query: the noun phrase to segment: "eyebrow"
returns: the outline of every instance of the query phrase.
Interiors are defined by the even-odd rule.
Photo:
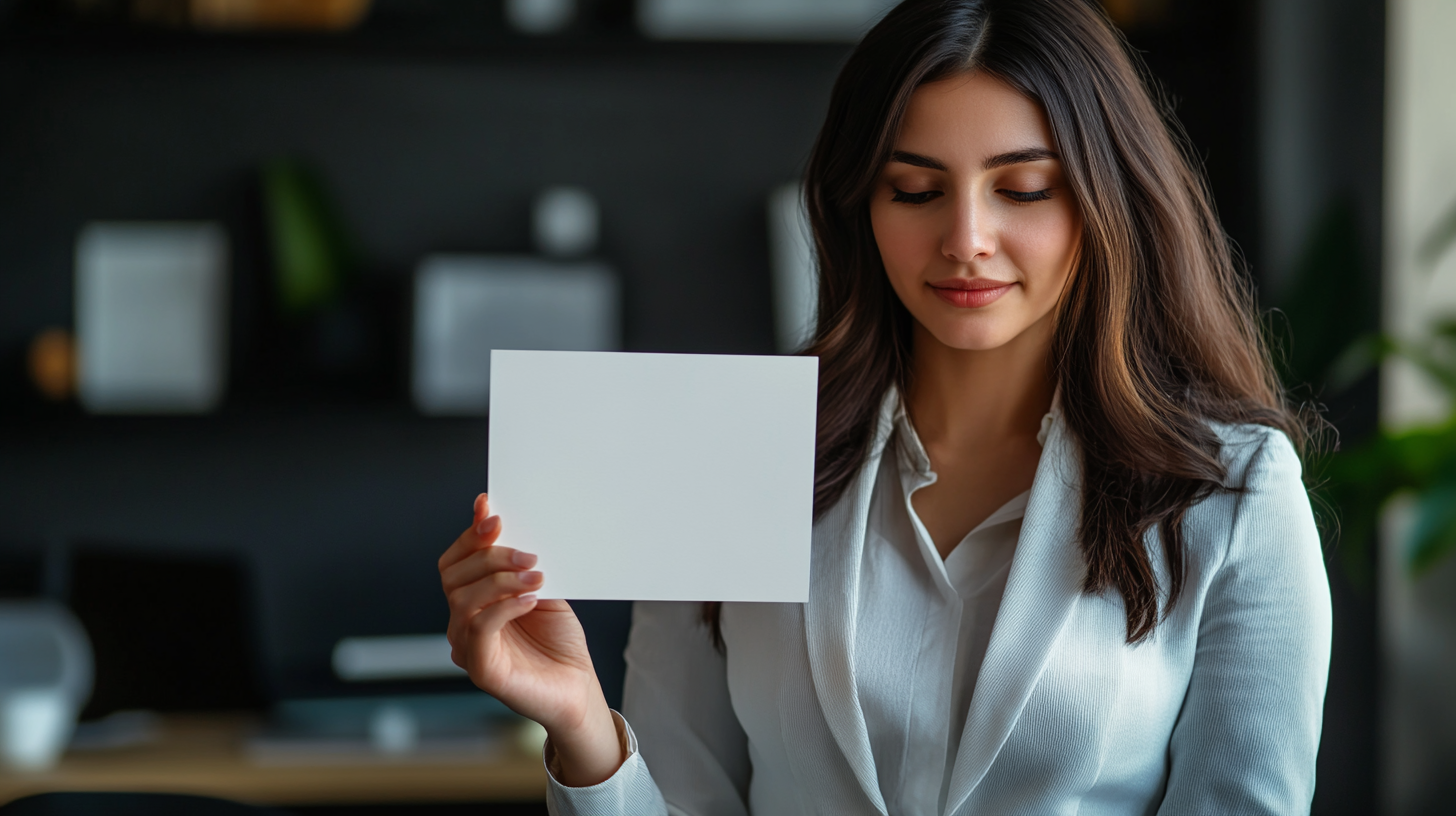
[[[983,169],[988,170],[1011,165],[1060,158],[1056,152],[1043,148],[1026,148],[1006,152],[989,157],[982,162]],[[891,153],[890,161],[897,162],[939,171],[946,171],[947,167],[939,160],[918,154],[898,150]]]

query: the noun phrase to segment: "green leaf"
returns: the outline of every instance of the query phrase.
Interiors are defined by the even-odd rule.
[[[280,305],[285,314],[296,315],[312,311],[336,299],[344,286],[346,273],[352,264],[351,246],[316,175],[301,164],[291,160],[274,160],[263,168],[263,201],[270,235],[275,279]]]
[[[1434,267],[1445,253],[1456,241],[1456,200],[1438,221],[1422,242],[1417,252],[1417,259],[1423,265],[1429,268]]]
[[[1456,475],[1452,475],[1419,494],[1416,509],[1416,522],[1412,532],[1407,552],[1409,566],[1414,576],[1426,573],[1446,554],[1456,548]]]
[[[1369,552],[1375,537],[1380,510],[1391,495],[1408,481],[1408,475],[1400,460],[1397,446],[1385,434],[1378,434],[1353,448],[1331,453],[1310,464],[1311,483],[1315,485],[1312,500],[1317,508],[1327,508],[1333,516],[1322,523],[1327,548],[1338,557],[1347,576],[1358,586],[1368,587],[1373,579],[1369,567]]]
[[[1420,348],[1401,344],[1397,351],[1400,356],[1409,361],[1444,389],[1451,395],[1456,395],[1456,361],[1444,359],[1434,347],[1435,343]]]
[[[1456,340],[1456,319],[1450,318],[1443,318],[1432,324],[1431,330],[1434,337],[1445,341],[1451,343]]]
[[[1396,351],[1396,345],[1392,339],[1381,333],[1366,333],[1358,337],[1345,348],[1334,360],[1327,369],[1325,376],[1326,383],[1332,391],[1337,393],[1351,386],[1376,367],[1387,356]]]
[[[1439,484],[1456,483],[1456,420],[1437,426],[1418,428],[1396,433],[1384,429],[1357,446],[1326,455],[1310,465],[1316,503],[1326,502],[1335,513],[1338,523],[1326,525],[1327,546],[1338,555],[1349,577],[1358,585],[1369,585],[1369,551],[1375,541],[1381,512],[1393,495],[1410,490],[1423,497]],[[1421,545],[1411,545],[1423,564],[1449,551],[1444,539],[1434,533],[1426,533]],[[1433,508],[1428,510],[1425,529],[1444,529]]]

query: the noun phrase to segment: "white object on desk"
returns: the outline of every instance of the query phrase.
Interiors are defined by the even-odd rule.
[[[503,517],[503,544],[537,554],[546,579],[541,598],[649,600],[801,602],[807,600],[812,516],[818,358],[804,357],[495,351],[493,355],[488,478],[492,509]]]
[[[524,256],[439,256],[426,258],[416,275],[412,388],[415,405],[424,413],[434,415],[483,415],[489,410],[490,349],[613,350],[620,344],[620,298],[617,280],[609,267],[597,262],[562,262]]]
[[[770,195],[768,205],[768,228],[773,289],[776,346],[781,353],[792,353],[804,347],[813,337],[817,307],[817,266],[813,249],[812,236],[801,185],[796,183],[781,186]]]
[[[222,398],[226,378],[227,238],[221,226],[205,223],[92,223],[82,230],[76,246],[75,315],[79,347],[79,396],[86,409],[99,413],[198,413],[212,410]]]
[[[66,608],[48,601],[0,602],[0,763],[21,770],[41,770],[54,764],[62,754],[76,725],[77,716],[91,693],[93,666],[90,643],[81,625]]]
[[[643,32],[652,37],[667,39],[747,40],[800,40],[857,41],[894,4],[896,0],[638,0],[638,20]]]
[[[384,705],[377,709],[371,716],[369,724],[369,740],[374,749],[380,753],[390,755],[404,755],[414,752],[419,747],[420,737],[420,726],[418,720],[408,708],[400,705]]]
[[[462,676],[466,672],[451,660],[451,647],[445,634],[429,635],[381,636],[373,637],[350,637],[339,640],[332,653],[332,665],[335,673],[341,680],[353,682]]]

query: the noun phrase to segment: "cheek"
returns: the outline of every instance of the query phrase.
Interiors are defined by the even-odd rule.
[[[925,219],[914,217],[917,213],[898,208],[880,206],[871,208],[871,221],[874,237],[887,273],[898,288],[900,279],[916,276],[929,260],[936,255],[935,232],[925,223]]]
[[[1025,277],[1025,283],[1029,294],[1037,300],[1054,299],[1058,296],[1071,270],[1081,238],[1081,223],[1075,212],[1049,209],[1019,222],[1004,234],[1003,245]]]

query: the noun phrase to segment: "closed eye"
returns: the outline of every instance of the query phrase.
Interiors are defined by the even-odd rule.
[[[941,191],[932,190],[920,192],[909,192],[901,190],[897,188],[892,188],[894,192],[892,199],[893,202],[905,203],[915,205],[923,204],[933,199],[942,195]]]
[[[996,191],[1011,200],[1018,203],[1028,203],[1047,200],[1052,198],[1050,188],[1040,190],[1027,192],[1005,189]]]

